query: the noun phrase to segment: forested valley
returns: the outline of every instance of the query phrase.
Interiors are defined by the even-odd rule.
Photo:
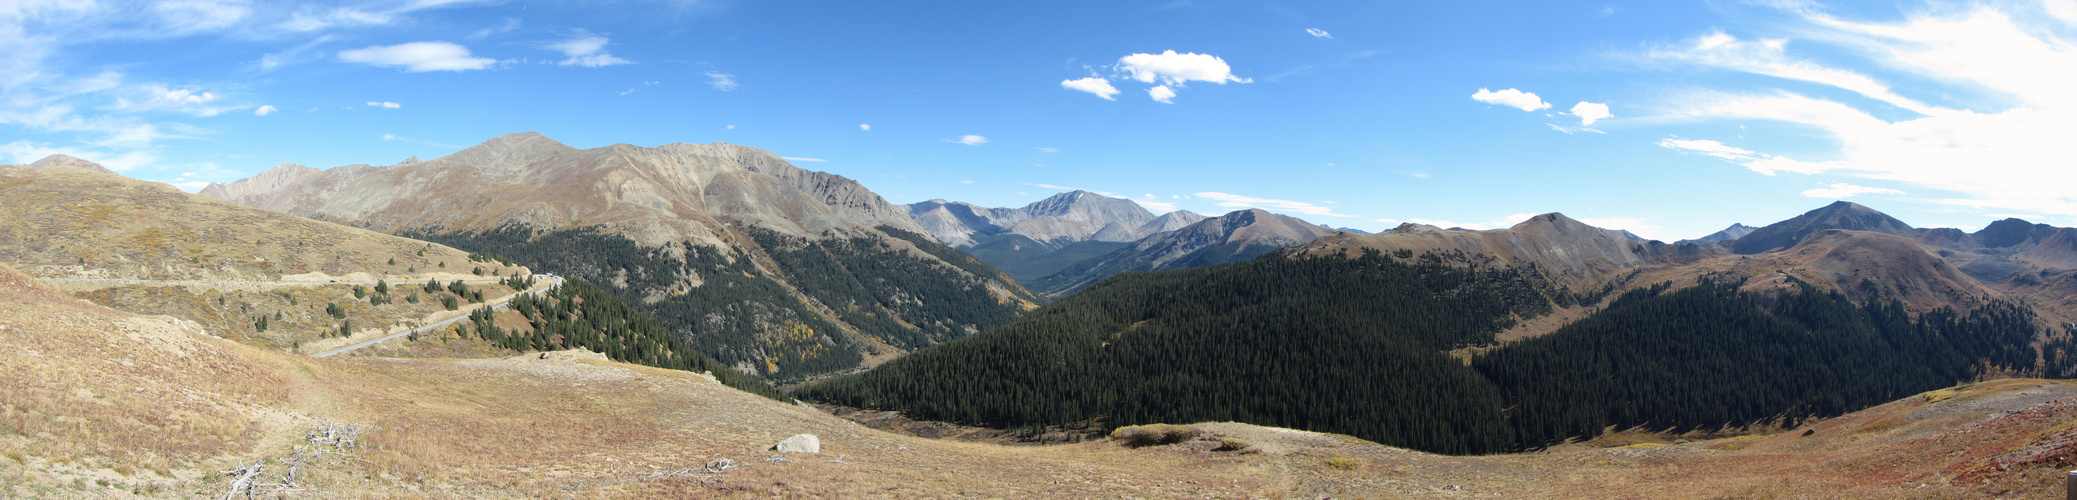
[[[1493,345],[1493,333],[1559,305],[1602,303],[1606,290],[1584,295],[1549,284],[1533,267],[1503,268],[1463,254],[1296,258],[1278,251],[1247,263],[1173,271],[1120,274],[993,331],[927,348],[864,373],[805,386],[795,396],[854,407],[900,410],[910,417],[1000,427],[1102,423],[1109,426],[1224,420],[1347,434],[1390,445],[1440,453],[1475,454],[1538,449],[1615,427],[1679,431],[1829,417],[1995,372],[2069,374],[2070,342],[2051,343],[2048,366],[2036,366],[2034,317],[2024,306],[1998,302],[1970,311],[1936,310],[1913,315],[1893,300],[1859,304],[1801,282],[1765,305],[1737,291],[1738,282],[1720,278],[1673,291],[1669,283],[1626,292],[1602,305],[1598,312],[1542,337],[1486,350],[1467,364],[1446,354],[1452,348]]]

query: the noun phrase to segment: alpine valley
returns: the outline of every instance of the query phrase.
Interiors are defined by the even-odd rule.
[[[18,375],[0,393],[0,495],[219,496],[264,484],[372,496],[672,497],[755,494],[840,497],[1216,497],[1489,495],[1539,497],[1983,496],[2047,488],[2077,457],[2077,384],[2077,311],[2077,230],[2003,218],[1974,231],[1916,227],[1860,204],[1837,202],[1779,222],[1666,244],[1548,212],[1500,229],[1468,230],[1409,223],[1375,234],[1344,231],[1258,208],[1208,216],[1177,210],[1157,215],[1131,200],[1072,190],[1012,209],[941,200],[896,206],[849,178],[800,168],[769,151],[724,143],[573,148],[538,134],[518,132],[437,159],[319,169],[290,164],[190,195],[63,155],[1,171],[0,246],[0,369]],[[819,434],[821,458],[775,456],[774,442],[801,433]]]

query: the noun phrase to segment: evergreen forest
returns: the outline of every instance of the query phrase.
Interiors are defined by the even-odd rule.
[[[871,370],[802,387],[797,397],[863,408],[897,409],[914,418],[1005,428],[1097,422],[1114,427],[1161,422],[1232,421],[1348,434],[1394,446],[1455,455],[1539,449],[1614,428],[1707,429],[1832,416],[1978,377],[1986,372],[2035,370],[2034,319],[2027,308],[2000,302],[1970,311],[1938,310],[1912,315],[1894,301],[1855,302],[1804,284],[1764,306],[1736,290],[1740,283],[1708,280],[1676,291],[1665,283],[1616,296],[1590,317],[1531,340],[1490,348],[1467,363],[1446,353],[1455,348],[1494,345],[1494,333],[1561,303],[1599,304],[1607,291],[1581,296],[1546,283],[1533,267],[1505,268],[1460,253],[1299,258],[1280,251],[1246,263],[1171,271],[1122,273],[990,332],[924,349]],[[2068,351],[2057,351],[2055,368],[2068,369]]]

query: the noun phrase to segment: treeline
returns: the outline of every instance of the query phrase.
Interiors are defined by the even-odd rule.
[[[1569,439],[1596,436],[1607,427],[1682,430],[1831,416],[1977,377],[1988,369],[2034,369],[2033,319],[2028,308],[1999,303],[1966,313],[1944,310],[1912,316],[1894,301],[1858,306],[1840,295],[1805,286],[1766,309],[1736,291],[1737,283],[1710,282],[1673,292],[1667,284],[1623,294],[1592,316],[1543,337],[1490,350],[1467,365],[1444,352],[1459,347],[1492,345],[1494,332],[1549,311],[1553,301],[1595,303],[1608,289],[1579,294],[1552,286],[1531,270],[1503,268],[1461,253],[1298,259],[1280,251],[1247,263],[1174,271],[1120,274],[994,331],[918,351],[868,372],[803,387],[796,396],[858,407],[901,410],[910,417],[1004,428],[1100,421],[1110,425],[1227,420],[1349,434],[1378,442],[1432,452],[1468,454],[1537,449]]]
[[[623,236],[582,229],[538,233],[513,225],[498,230],[480,233],[426,234],[407,235],[478,253],[495,254],[536,270],[597,283],[699,352],[731,366],[750,366],[765,375],[782,379],[791,374],[826,372],[854,367],[862,360],[852,343],[839,332],[751,262],[752,256],[711,247],[681,243],[645,248]]]
[[[1484,453],[1510,446],[1498,393],[1442,350],[1487,344],[1518,316],[1533,316],[1550,310],[1538,281],[1512,270],[1438,256],[1401,263],[1373,252],[1356,258],[1284,258],[1283,253],[1242,264],[1150,273],[1123,273],[994,331],[915,352],[866,373],[808,386],[795,395],[853,406],[901,409],[911,417],[999,427],[1067,424],[1109,416],[1109,424],[1228,420],[1347,433],[1398,446],[1455,453]]]
[[[524,293],[511,300],[510,307],[521,314],[528,324],[528,329],[506,329],[495,325],[495,312],[489,307],[471,313],[468,325],[459,328],[502,348],[521,351],[547,351],[582,347],[603,354],[612,360],[662,368],[711,373],[724,385],[781,401],[790,401],[769,384],[701,354],[690,348],[650,319],[613,295],[581,279],[567,278],[563,283],[544,292],[538,297]],[[531,285],[512,281],[512,285]]]
[[[474,260],[521,263],[534,269],[592,281],[627,302],[698,351],[730,365],[749,367],[772,379],[787,380],[856,367],[862,360],[861,347],[833,323],[788,290],[787,284],[821,304],[858,332],[904,349],[914,349],[1009,323],[1020,312],[1018,305],[996,300],[980,277],[998,274],[973,258],[949,259],[953,268],[891,248],[880,239],[867,237],[810,239],[787,236],[756,227],[743,228],[756,248],[749,252],[677,242],[645,248],[620,235],[585,229],[539,232],[510,225],[494,232],[406,235],[470,251]],[[752,263],[766,256],[771,259],[773,273]],[[924,253],[956,255],[954,251],[923,246]]]

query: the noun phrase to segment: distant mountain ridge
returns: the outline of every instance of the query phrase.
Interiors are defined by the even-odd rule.
[[[1157,216],[1132,201],[1078,190],[1057,194],[1020,208],[992,208],[940,199],[907,205],[911,216],[935,238],[990,263],[1021,282],[1033,282],[1083,260],[1105,254],[1127,244],[1158,233],[1182,229],[1207,217],[1181,209]]]
[[[1080,262],[1030,284],[1035,291],[1055,296],[1073,292],[1110,276],[1123,272],[1189,268],[1247,260],[1278,249],[1304,244],[1337,231],[1295,218],[1256,209],[1235,211],[1215,218],[1205,219],[1179,229],[1153,234],[1107,254]]]
[[[1678,241],[1675,243],[1721,243],[1738,239],[1758,229],[1741,223],[1735,223],[1725,229],[1699,238]]]
[[[1187,225],[1203,217],[1184,211],[1153,226],[1148,225],[1160,218],[1130,200],[1104,196],[1080,190],[1055,195],[1019,208],[993,208],[938,199],[907,205],[909,215],[940,241],[956,248],[975,246],[982,237],[1015,234],[1054,248],[1089,240],[1117,242],[1132,241],[1151,233]],[[1178,225],[1176,218],[1186,219]]]

